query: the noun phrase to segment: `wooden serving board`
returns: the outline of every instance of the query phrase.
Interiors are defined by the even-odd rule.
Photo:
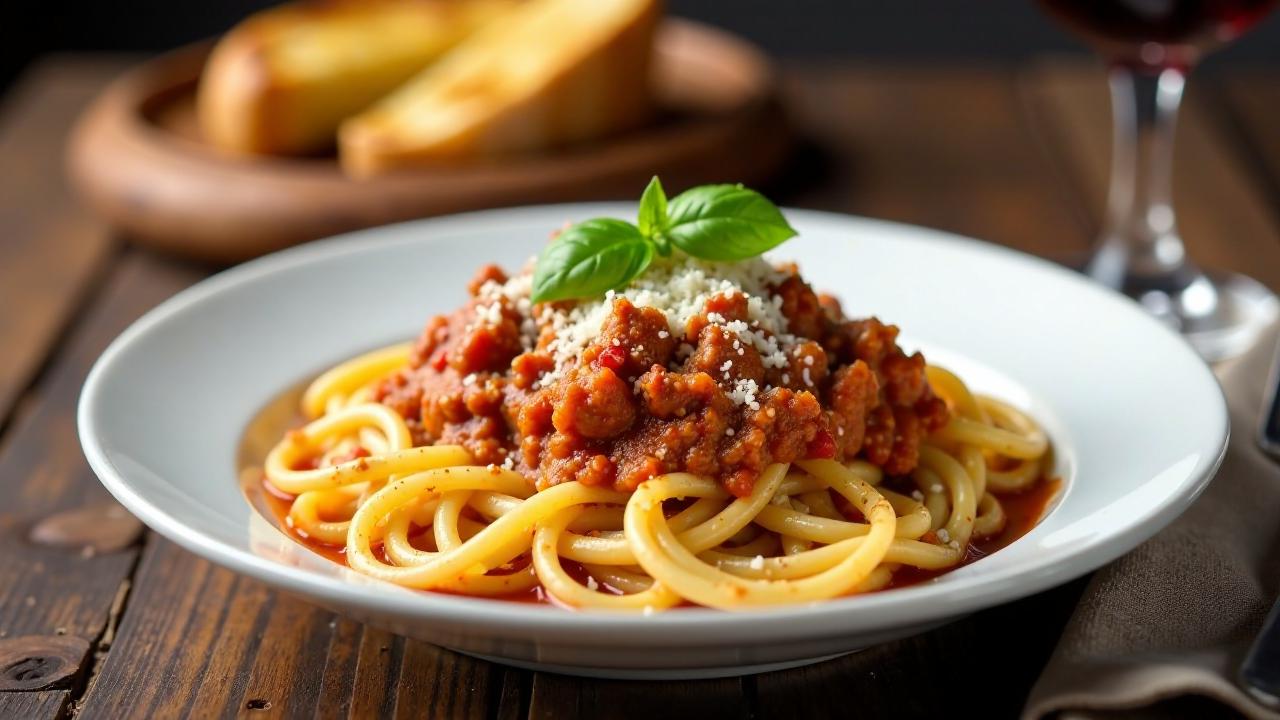
[[[790,142],[771,64],[759,50],[737,37],[689,20],[666,20],[656,40],[655,82],[663,113],[652,126],[600,142],[506,160],[420,170],[354,181],[341,172],[335,158],[240,158],[224,156],[203,143],[194,116],[194,88],[211,45],[191,46],[149,61],[114,81],[82,116],[71,137],[67,154],[73,183],[92,207],[132,241],[176,254],[217,263],[236,262],[297,243],[345,231],[402,220],[505,205],[590,199],[637,198],[651,175],[658,174],[672,191],[707,182],[758,183],[784,161]]]

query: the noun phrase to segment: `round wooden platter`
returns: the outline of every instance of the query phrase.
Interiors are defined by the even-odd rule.
[[[72,180],[91,205],[132,241],[172,253],[218,263],[236,262],[304,241],[389,222],[503,205],[593,199],[637,198],[649,178],[657,173],[671,191],[706,182],[760,182],[784,161],[790,142],[772,67],[762,52],[738,37],[691,21],[672,19],[664,22],[656,42],[655,84],[663,111],[659,120],[647,128],[588,145],[501,161],[418,170],[357,181],[342,174],[334,157],[245,159],[223,156],[202,142],[194,117],[194,90],[210,45],[192,46],[160,57],[134,69],[109,86],[84,115],[72,135],[67,156]]]

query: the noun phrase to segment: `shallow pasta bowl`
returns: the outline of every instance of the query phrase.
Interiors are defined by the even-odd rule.
[[[358,575],[294,542],[248,499],[237,478],[239,446],[248,424],[270,400],[342,359],[415,336],[428,316],[460,305],[466,279],[485,261],[518,268],[564,221],[604,215],[633,216],[633,205],[579,204],[501,210],[381,227],[278,253],[222,273],[168,300],[134,324],[108,348],[87,379],[79,409],[79,430],[88,461],[111,493],[149,526],[198,555],[358,620],[500,662],[584,675],[687,678],[740,674],[803,664],[930,628],[973,611],[1022,597],[1085,574],[1135,547],[1182,512],[1208,483],[1222,456],[1229,430],[1224,399],[1210,371],[1183,341],[1126,300],[1048,262],[972,240],[915,227],[812,211],[787,211],[802,236],[780,247],[777,258],[795,259],[813,286],[838,294],[850,316],[876,315],[904,328],[903,343],[963,376],[973,389],[1003,398],[1033,415],[1052,437],[1061,489],[1036,528],[1004,550],[920,585],[807,605],[739,612],[692,608],[645,616],[573,612],[555,607],[411,591]]]

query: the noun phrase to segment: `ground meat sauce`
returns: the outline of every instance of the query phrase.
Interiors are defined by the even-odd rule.
[[[896,344],[898,329],[872,318],[849,321],[834,298],[817,295],[792,267],[780,269],[781,281],[768,285],[769,298],[784,318],[789,339],[785,356],[766,363],[758,349],[727,328],[736,320],[749,321],[747,294],[730,290],[710,296],[677,338],[664,311],[639,305],[615,295],[598,332],[567,365],[550,352],[558,334],[553,324],[532,322],[542,306],[529,306],[527,298],[482,293],[509,280],[497,266],[487,266],[469,285],[472,298],[457,313],[431,318],[415,345],[408,368],[380,384],[375,397],[405,416],[418,444],[447,443],[463,445],[479,463],[505,465],[535,479],[539,489],[572,480],[629,491],[655,475],[681,471],[717,478],[736,496],[746,496],[766,465],[810,458],[865,459],[893,475],[904,475],[916,467],[921,438],[946,424],[949,410],[926,383],[924,357],[905,354]],[[747,403],[735,398],[735,388],[758,388]]]

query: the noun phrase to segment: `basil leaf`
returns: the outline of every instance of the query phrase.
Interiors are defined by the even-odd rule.
[[[692,188],[671,200],[669,206],[669,224],[664,234],[677,247],[692,256],[715,261],[738,261],[759,255],[797,234],[774,204],[758,193],[738,185],[708,185]]]
[[[667,228],[668,216],[668,204],[666,195],[658,177],[654,176],[644,191],[640,200],[638,218],[638,227],[641,234],[647,238],[654,239]]]
[[[574,225],[564,231],[542,251],[535,267],[531,300],[535,302],[595,297],[624,284],[642,273],[653,259],[654,247],[640,232],[637,227],[624,221],[608,218],[598,218]]]

